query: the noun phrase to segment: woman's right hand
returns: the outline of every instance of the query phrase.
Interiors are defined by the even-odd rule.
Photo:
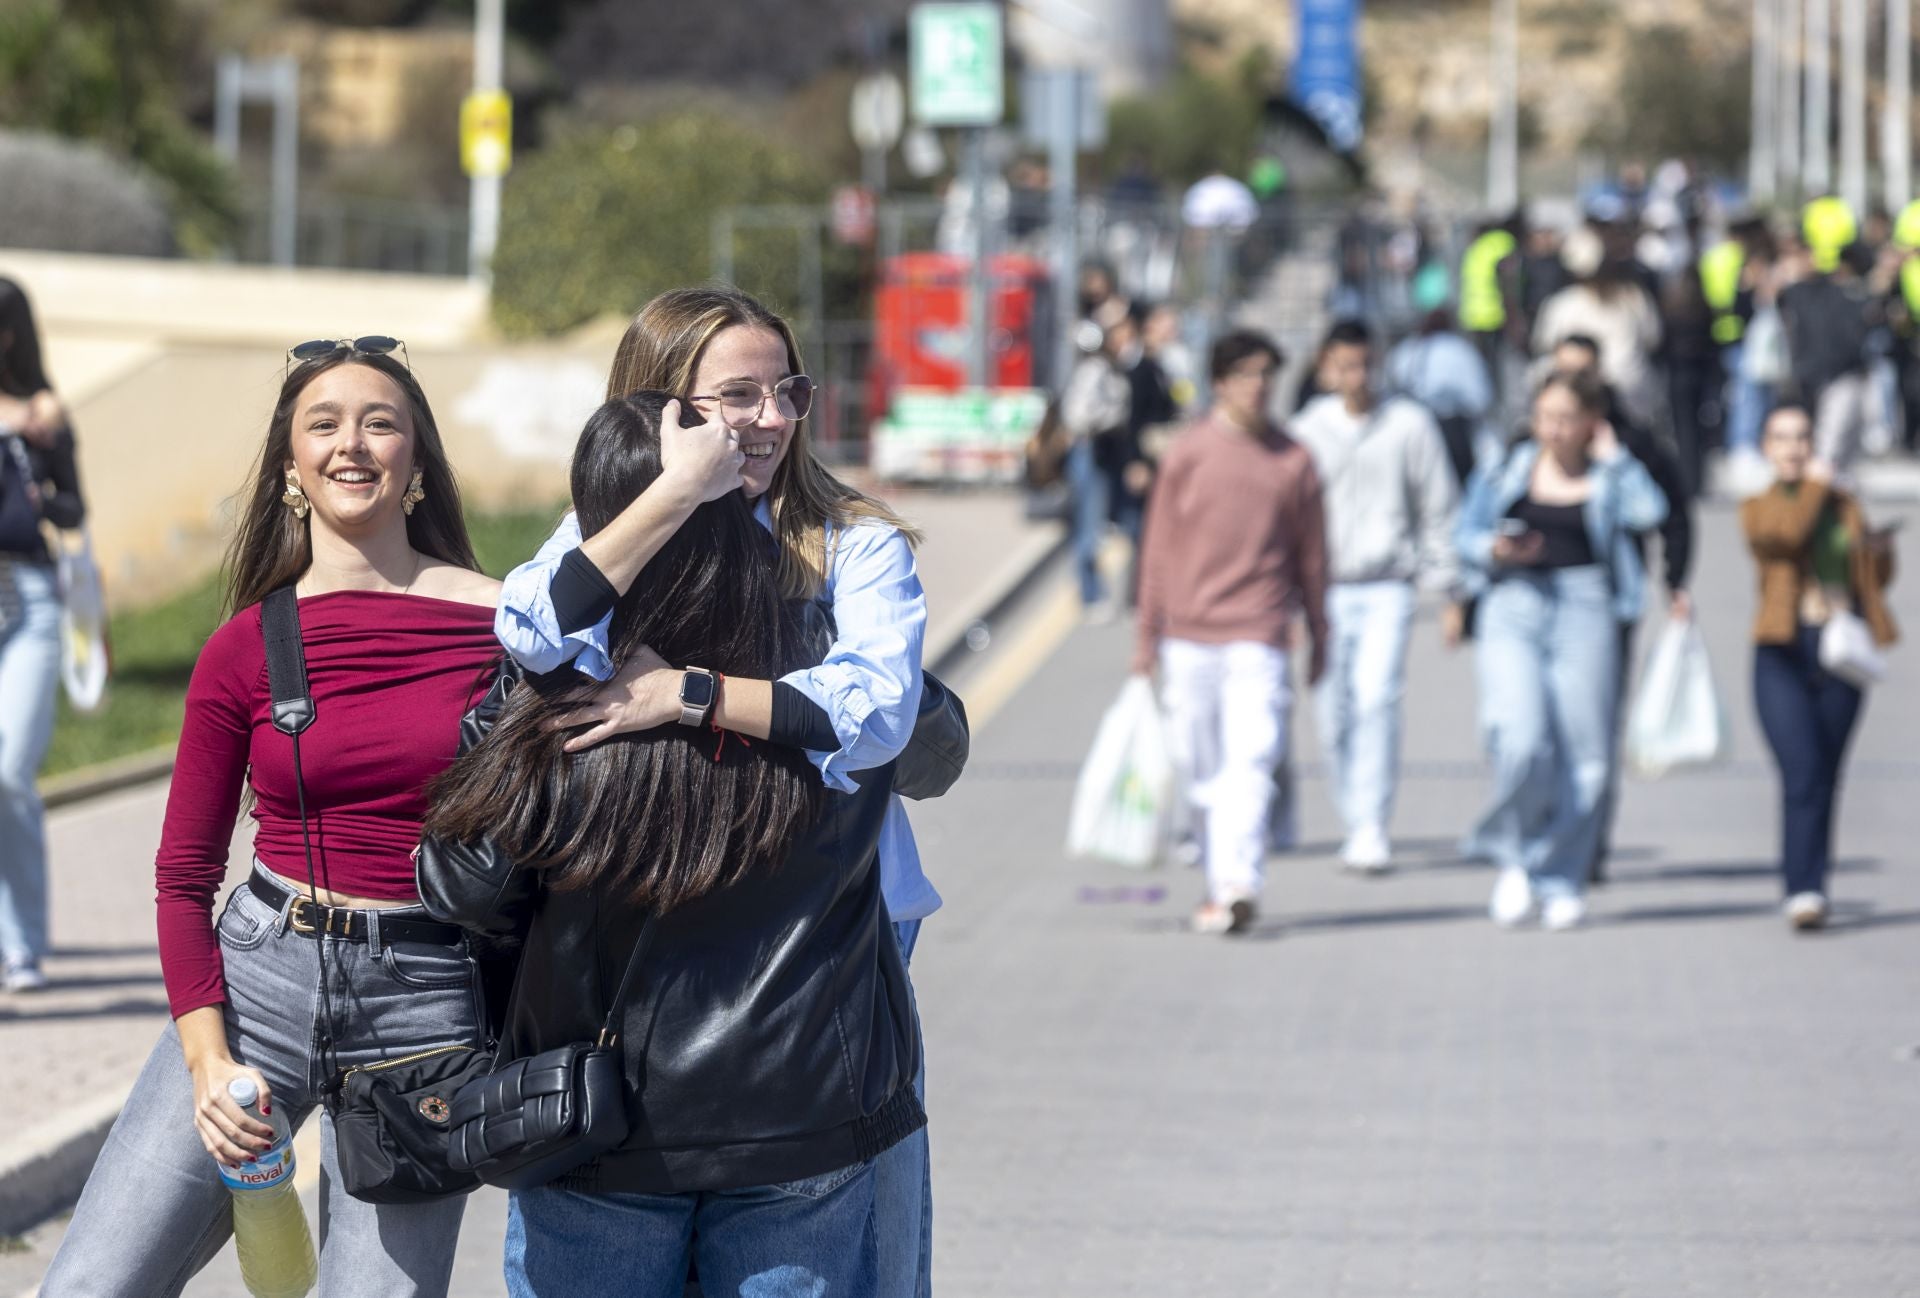
[[[662,479],[677,482],[702,504],[719,499],[742,485],[741,469],[745,458],[740,449],[737,433],[717,416],[696,427],[681,427],[681,403],[676,400],[666,403],[661,418]]]
[[[1495,536],[1490,554],[1495,565],[1503,567],[1529,567],[1538,563],[1543,554],[1544,538],[1540,533],[1530,531],[1517,537],[1504,535]]]
[[[271,1147],[275,1133],[273,1127],[246,1113],[228,1094],[228,1083],[239,1077],[251,1078],[258,1088],[261,1113],[271,1113],[271,1094],[268,1082],[259,1070],[239,1064],[226,1055],[204,1055],[189,1065],[193,1080],[195,1128],[209,1154],[229,1169],[250,1161]]]

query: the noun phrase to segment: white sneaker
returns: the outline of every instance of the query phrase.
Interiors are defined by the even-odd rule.
[[[1342,863],[1347,869],[1366,874],[1383,874],[1391,868],[1392,857],[1390,840],[1385,832],[1377,827],[1369,827],[1356,831],[1350,835],[1342,851]]]
[[[18,994],[35,992],[45,989],[48,984],[47,978],[37,965],[7,965],[4,976],[4,991]]]
[[[1490,917],[1495,923],[1504,927],[1514,927],[1526,921],[1534,910],[1534,900],[1530,878],[1522,868],[1506,868],[1501,870],[1489,906]]]
[[[1542,927],[1549,931],[1565,931],[1581,926],[1586,919],[1587,909],[1583,899],[1575,895],[1557,895],[1550,898],[1544,903],[1541,920]]]
[[[1783,908],[1784,913],[1792,928],[1803,931],[1824,927],[1828,913],[1827,899],[1819,892],[1800,892],[1788,898]]]

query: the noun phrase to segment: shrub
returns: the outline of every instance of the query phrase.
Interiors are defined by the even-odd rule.
[[[660,290],[705,280],[711,273],[713,215],[722,208],[738,204],[819,203],[829,186],[815,164],[776,135],[712,113],[680,111],[617,127],[578,127],[557,131],[546,147],[516,167],[505,182],[499,243],[493,263],[495,321],[510,336],[560,331],[606,313],[628,314]],[[736,244],[735,279],[742,286],[794,306],[795,237],[790,230],[743,231]]]

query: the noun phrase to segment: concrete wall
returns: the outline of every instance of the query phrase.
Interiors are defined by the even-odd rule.
[[[585,419],[601,398],[614,341],[603,331],[556,343],[507,346],[487,337],[485,290],[461,280],[27,253],[0,249],[0,272],[24,283],[39,315],[51,378],[72,409],[95,542],[112,602],[141,602],[186,585],[217,561],[231,522],[234,497],[250,478],[284,370],[286,347],[308,338],[382,333],[402,338],[436,415],[470,507],[544,504],[565,498],[567,457]]]

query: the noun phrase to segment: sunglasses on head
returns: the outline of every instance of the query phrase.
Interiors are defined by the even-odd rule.
[[[303,363],[345,352],[372,355],[388,355],[399,350],[403,364],[410,370],[410,361],[404,341],[389,336],[370,335],[349,339],[316,339],[298,343],[287,350],[288,368],[295,363]]]

